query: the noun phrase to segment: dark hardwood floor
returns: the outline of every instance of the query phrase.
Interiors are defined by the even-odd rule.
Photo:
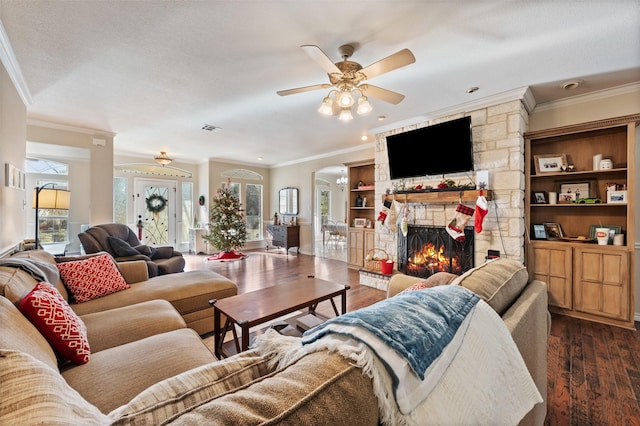
[[[640,332],[554,315],[549,342],[548,361],[548,404],[546,425],[640,425]],[[248,259],[234,262],[206,262],[204,255],[185,255],[187,262],[186,270],[209,269],[228,277],[237,284],[239,294],[286,282],[294,282],[309,275],[350,286],[347,296],[347,310],[352,311],[385,298],[385,292],[359,284],[358,270],[347,268],[344,262],[296,253],[292,250],[288,256],[281,250],[247,251]],[[329,302],[321,302],[317,312],[331,316],[333,312]]]

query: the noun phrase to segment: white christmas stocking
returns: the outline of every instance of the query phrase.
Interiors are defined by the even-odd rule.
[[[474,209],[473,209],[462,204],[459,204],[456,209],[456,215],[452,221],[447,225],[446,230],[456,241],[463,242],[465,241],[464,228],[474,213]]]

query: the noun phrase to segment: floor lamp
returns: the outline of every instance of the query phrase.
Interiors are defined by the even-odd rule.
[[[39,187],[34,188],[33,199],[33,208],[35,208],[35,249],[39,249],[39,240],[38,236],[39,230],[39,209],[50,209],[69,210],[70,202],[70,191],[54,188],[55,184],[51,183],[47,183]],[[45,188],[48,186],[54,187],[50,189]]]

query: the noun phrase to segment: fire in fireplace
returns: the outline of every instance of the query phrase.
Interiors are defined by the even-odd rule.
[[[474,267],[474,234],[473,227],[464,227],[465,240],[461,242],[454,240],[446,231],[444,226],[409,225],[406,238],[399,231],[398,236],[398,270],[408,275],[420,277],[427,277],[441,271],[460,274]]]

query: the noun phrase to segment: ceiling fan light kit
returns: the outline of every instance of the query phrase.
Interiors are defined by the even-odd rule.
[[[368,95],[392,104],[399,104],[405,96],[379,87],[361,83],[366,80],[415,62],[415,57],[408,49],[404,49],[364,68],[358,63],[346,60],[355,52],[352,45],[343,45],[338,49],[344,61],[333,63],[328,57],[317,45],[303,45],[303,50],[328,73],[330,84],[321,84],[280,91],[276,92],[281,96],[285,96],[297,93],[334,87],[324,98],[317,111],[324,115],[338,115],[339,120],[346,122],[354,119],[350,108],[357,102],[356,113],[363,116],[374,110],[364,93],[368,91]]]

